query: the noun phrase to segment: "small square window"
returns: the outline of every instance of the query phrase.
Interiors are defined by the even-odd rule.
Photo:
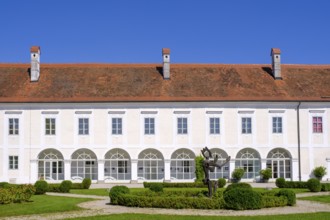
[[[188,133],[187,122],[187,118],[183,118],[179,117],[181,118],[177,118],[177,133],[180,134],[186,134]]]
[[[144,131],[145,131],[144,133],[148,135],[152,135],[155,134],[155,119],[153,118],[145,118],[144,121]]]
[[[210,134],[220,134],[220,118],[217,118],[214,117],[210,118]]]
[[[249,117],[243,117],[242,120],[242,134],[250,134],[252,133],[252,129],[251,118]]]
[[[87,118],[79,118],[79,135],[88,135],[89,133],[89,119]]]

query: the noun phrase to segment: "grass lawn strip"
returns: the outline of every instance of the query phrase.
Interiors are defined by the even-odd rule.
[[[32,196],[31,200],[32,202],[17,203],[13,203],[4,205],[0,205],[0,217],[16,216],[23,215],[28,215],[48,213],[54,213],[70,211],[83,210],[77,204],[84,202],[91,201],[94,199],[86,198],[68,198],[55,196],[39,195],[37,196]]]
[[[86,219],[95,220],[109,220],[107,219],[116,220],[155,220],[153,219],[162,220],[169,220],[173,219],[178,220],[265,220],[263,219],[272,220],[326,220],[330,219],[330,213],[313,213],[309,214],[299,214],[283,215],[261,216],[221,216],[223,217],[215,216],[189,216],[167,215],[158,215],[136,214],[126,214],[114,215],[98,216],[94,216],[78,218],[69,218],[72,220],[88,220]]]
[[[298,198],[302,200],[312,201],[326,203],[330,204],[330,196],[328,195],[324,195],[322,196],[316,196],[306,197]]]

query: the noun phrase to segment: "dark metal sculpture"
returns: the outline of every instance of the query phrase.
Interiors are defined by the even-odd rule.
[[[216,167],[220,169],[221,168],[230,161],[230,156],[227,158],[225,162],[221,164],[217,164],[218,159],[218,155],[216,155],[216,156],[213,160],[212,154],[210,150],[206,147],[201,150],[202,154],[204,157],[205,158],[203,162],[203,168],[205,176],[205,177],[203,180],[204,184],[208,186],[208,195],[211,199],[212,196],[216,191],[218,187],[218,181],[211,181],[209,178],[209,172],[214,172],[215,168]],[[212,182],[213,184],[213,191],[212,189]]]

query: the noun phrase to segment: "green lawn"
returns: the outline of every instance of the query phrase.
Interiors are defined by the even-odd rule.
[[[312,201],[327,203],[330,203],[330,196],[313,196],[309,197],[303,197],[298,199]]]
[[[76,204],[87,201],[91,201],[92,199],[81,198],[77,198],[61,197],[55,196],[39,195],[37,196],[32,196],[31,201],[33,202],[15,203],[3,205],[0,205],[0,217],[11,216],[25,215],[38,214],[47,213],[60,212],[78,210],[82,210]]]
[[[328,213],[318,213],[298,214],[284,215],[262,216],[195,216],[161,215],[157,215],[135,214],[120,214],[103,216],[99,216],[80,218],[74,218],[71,220],[76,220],[81,219],[85,220],[89,219],[94,220],[105,220],[109,219],[114,220],[155,220],[153,219],[162,220],[173,220],[171,219],[180,220],[265,220],[263,219],[270,220],[330,220],[330,212]]]
[[[69,193],[77,194],[92,195],[105,196],[109,196],[109,194],[108,189],[73,189],[69,191],[71,192]],[[190,190],[194,191],[207,190],[207,188],[164,188],[164,191],[183,191]],[[149,190],[145,188],[130,188],[130,191],[133,192],[139,192]],[[292,190],[296,193],[305,193],[310,191],[307,189],[289,189]],[[253,189],[259,192],[263,192],[268,191],[264,188],[255,188]],[[279,188],[275,188],[271,190],[277,191],[281,190]],[[224,190],[224,188],[220,188],[217,190]]]

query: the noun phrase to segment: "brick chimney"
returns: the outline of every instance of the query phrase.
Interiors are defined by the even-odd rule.
[[[162,49],[163,63],[163,75],[164,79],[170,79],[170,49],[168,48],[164,48]]]
[[[31,57],[31,61],[30,78],[31,76],[30,81],[33,82],[37,82],[39,80],[40,74],[40,56],[41,52],[40,51],[40,47],[38,46],[32,46],[30,50]]]
[[[282,79],[281,74],[281,58],[280,60],[281,53],[280,49],[276,48],[272,48],[271,50],[272,64],[272,71],[273,75],[276,80],[278,79]]]

